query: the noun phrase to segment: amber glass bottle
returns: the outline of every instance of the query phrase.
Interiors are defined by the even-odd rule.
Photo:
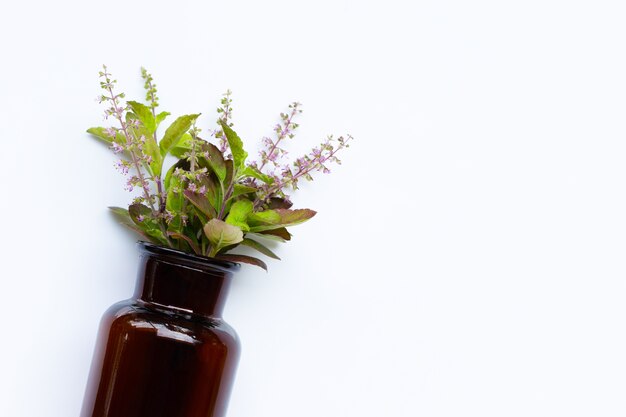
[[[141,254],[136,290],[133,298],[113,305],[103,316],[82,409],[81,417],[224,417],[239,355],[239,342],[235,331],[221,319],[221,315],[233,273],[239,269],[238,264],[200,257],[142,242],[139,246]]]

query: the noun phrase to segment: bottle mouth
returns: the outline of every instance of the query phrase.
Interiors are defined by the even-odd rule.
[[[160,259],[173,263],[196,269],[205,270],[217,270],[228,273],[232,273],[237,271],[242,267],[239,263],[208,257],[201,256],[185,252],[175,249],[143,241],[138,241],[137,245],[140,251],[155,255]]]

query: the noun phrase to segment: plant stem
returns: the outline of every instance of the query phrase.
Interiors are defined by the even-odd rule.
[[[141,166],[135,153],[131,148],[132,144],[128,127],[123,119],[123,111],[119,106],[117,102],[117,97],[113,92],[111,82],[107,74],[106,78],[108,91],[111,96],[111,100],[115,115],[120,124],[125,135],[132,161],[143,189],[145,197],[153,212],[155,217],[157,213],[151,200],[150,194],[147,183],[141,169]]]
[[[159,214],[160,214],[164,213],[166,205],[165,194],[164,196],[162,181],[159,175],[152,178],[155,182],[157,187],[157,192],[159,200]]]
[[[128,150],[139,179],[141,183],[144,194],[144,196],[152,211],[153,216],[157,221],[170,248],[172,245],[163,222],[159,221],[158,215],[161,213],[155,210],[150,193],[149,187],[141,169],[141,165],[132,147],[131,136],[128,127],[123,118],[123,109],[120,108],[117,101],[119,97],[114,94],[111,80],[106,72],[106,67],[104,71],[106,85],[106,89],[109,93],[116,119],[119,121],[125,136],[127,144],[130,148]],[[156,181],[158,189],[161,181]]]
[[[162,214],[165,210],[166,205],[165,196],[163,189],[162,181],[160,175],[154,176],[154,180],[157,186],[157,193],[159,201],[159,214]],[[150,105],[153,117],[156,124],[156,99],[154,91],[154,86],[152,85],[152,81],[148,77],[147,82],[149,86],[150,96]],[[155,143],[158,143],[157,134],[157,129],[155,128],[153,135]]]
[[[254,208],[257,209],[271,197],[275,193],[279,191],[300,178],[319,168],[322,163],[330,159],[340,150],[344,148],[346,143],[350,140],[350,136],[346,141],[342,143],[333,150],[321,160],[322,156],[321,154],[315,158],[309,166],[305,168],[300,167],[296,173],[285,181],[279,181],[268,189],[263,197],[257,197],[254,202]],[[329,143],[330,139],[326,142]]]
[[[289,132],[289,128],[292,123],[292,119],[298,111],[298,104],[294,103],[292,111],[290,115],[285,124],[284,128],[281,128],[281,132],[277,138],[276,142],[275,142],[270,150],[267,155],[267,159],[263,161],[259,169],[260,172],[265,165],[266,165],[269,160],[271,156],[278,146],[279,143],[286,137]]]
[[[223,221],[223,217],[225,213],[226,204],[232,195],[234,191],[234,187],[236,175],[233,175],[233,178],[226,191],[226,193],[224,193],[223,186],[222,187],[222,193],[223,197],[222,202],[220,209],[220,211],[217,218]]]

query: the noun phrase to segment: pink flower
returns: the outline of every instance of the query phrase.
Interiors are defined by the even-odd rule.
[[[128,174],[129,170],[128,164],[124,161],[119,161],[115,163],[116,170],[117,169],[124,175]]]
[[[116,142],[113,142],[111,146],[112,149],[115,154],[116,154],[120,153],[124,151],[124,149],[121,145]]]

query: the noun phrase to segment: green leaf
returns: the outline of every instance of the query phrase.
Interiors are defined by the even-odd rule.
[[[156,176],[160,176],[162,171],[163,162],[163,158],[161,155],[159,147],[156,141],[153,136],[145,136],[145,140],[144,149],[145,154],[151,157],[151,161],[149,165],[153,175]]]
[[[267,211],[258,212],[250,214],[248,219],[250,226],[274,225],[279,224],[281,219],[280,215],[274,210],[265,210]]]
[[[241,177],[252,177],[257,179],[269,185],[274,184],[274,179],[258,170],[257,168],[250,166],[246,166],[241,172]]]
[[[234,190],[231,198],[234,198],[243,195],[251,193],[255,193],[258,189],[254,187],[251,187],[236,183],[235,185],[234,183]]]
[[[156,115],[156,125],[157,129],[158,127],[163,120],[168,116],[170,115],[170,113],[166,111],[163,111]]]
[[[138,228],[142,230],[142,232],[149,236],[153,242],[165,245],[167,244],[167,239],[159,227],[159,225],[156,220],[152,216],[152,212],[150,208],[142,204],[133,204],[129,206],[128,212],[130,217]]]
[[[164,185],[166,190],[169,190],[170,186],[171,178],[177,168],[187,171],[190,169],[190,165],[189,161],[182,159],[184,160],[180,160],[170,167],[164,179]]]
[[[105,128],[101,127],[94,127],[87,129],[88,130],[86,131],[102,141],[108,144],[112,144],[113,140],[112,139],[108,134]]]
[[[239,227],[232,225],[218,219],[211,219],[203,228],[204,232],[212,246],[212,250],[209,256],[214,256],[218,251],[224,247],[240,243],[243,239],[243,232]]]
[[[185,155],[191,151],[193,139],[189,133],[185,133],[177,143],[175,146],[170,149],[170,154],[179,159],[185,159]]]
[[[234,167],[238,170],[243,168],[248,154],[243,148],[243,143],[239,136],[237,135],[235,131],[230,128],[227,123],[220,119],[220,124],[226,137],[232,153],[234,161]]]
[[[280,258],[273,252],[268,248],[262,244],[254,240],[246,238],[245,237],[241,243],[241,245],[247,246],[256,250],[267,256],[275,259],[280,260]]]
[[[170,181],[168,189],[166,205],[166,209],[173,213],[177,213],[181,211],[184,199],[182,187],[183,187],[183,183],[178,175],[172,175]]]
[[[229,224],[237,226],[244,231],[249,231],[250,229],[246,221],[248,216],[253,210],[253,203],[250,201],[245,199],[234,202],[231,207],[228,215],[225,221]]]
[[[130,217],[128,210],[120,207],[116,207],[113,206],[109,207],[109,208],[116,219],[121,223],[125,225],[134,225],[134,223]]]
[[[144,240],[149,241],[155,241],[155,239],[151,237],[147,234],[140,228],[139,228],[131,218],[128,210],[123,208],[117,207],[109,207],[109,208],[114,216],[123,226],[140,235]]]
[[[243,255],[228,254],[224,255],[220,255],[216,258],[232,262],[240,263],[245,263],[260,267],[266,271],[267,271],[267,265],[260,259],[249,256]]]
[[[104,142],[110,145],[114,142],[121,144],[125,144],[125,139],[123,134],[119,132],[116,133],[116,137],[112,138],[108,133],[106,128],[102,127],[93,127],[88,129],[87,128],[87,132]]]
[[[139,116],[132,112],[126,112],[126,119],[129,124],[128,131],[132,136],[138,140],[143,137],[144,147],[143,152],[152,158],[149,166],[150,173],[156,176],[160,176],[162,172],[163,160],[153,132],[142,122],[138,125],[130,122],[137,120],[141,120]],[[144,106],[146,111],[151,112],[148,107]],[[143,106],[141,103],[133,102],[137,105]],[[152,117],[150,112],[149,117]]]
[[[202,224],[208,223],[207,222],[211,219],[203,213],[195,206],[194,206],[189,210],[190,214],[190,218],[193,220],[197,220],[200,224],[193,228],[196,232],[202,229]],[[206,236],[203,234],[199,237],[203,239],[201,240],[206,240]]]
[[[251,214],[248,218],[248,222],[251,232],[260,232],[300,224],[313,217],[316,213],[315,211],[308,209],[299,209],[295,210],[285,209],[275,209]]]
[[[165,236],[161,230],[157,228],[155,228],[147,231],[146,233],[151,237],[151,241],[155,242],[155,243],[167,246],[168,242]]]
[[[200,114],[194,114],[190,115],[185,115],[178,118],[169,126],[159,144],[161,153],[163,157],[175,147],[182,137],[190,128],[199,115]]]
[[[168,231],[181,232],[183,225],[181,216],[183,209],[183,204],[185,199],[182,188],[183,184],[179,176],[175,175],[172,175],[167,193],[166,204],[166,209],[174,216],[168,225]]]
[[[142,124],[151,135],[156,131],[156,121],[153,115],[151,108],[141,103],[134,101],[128,101],[127,103],[131,106],[133,113],[138,117]]]

